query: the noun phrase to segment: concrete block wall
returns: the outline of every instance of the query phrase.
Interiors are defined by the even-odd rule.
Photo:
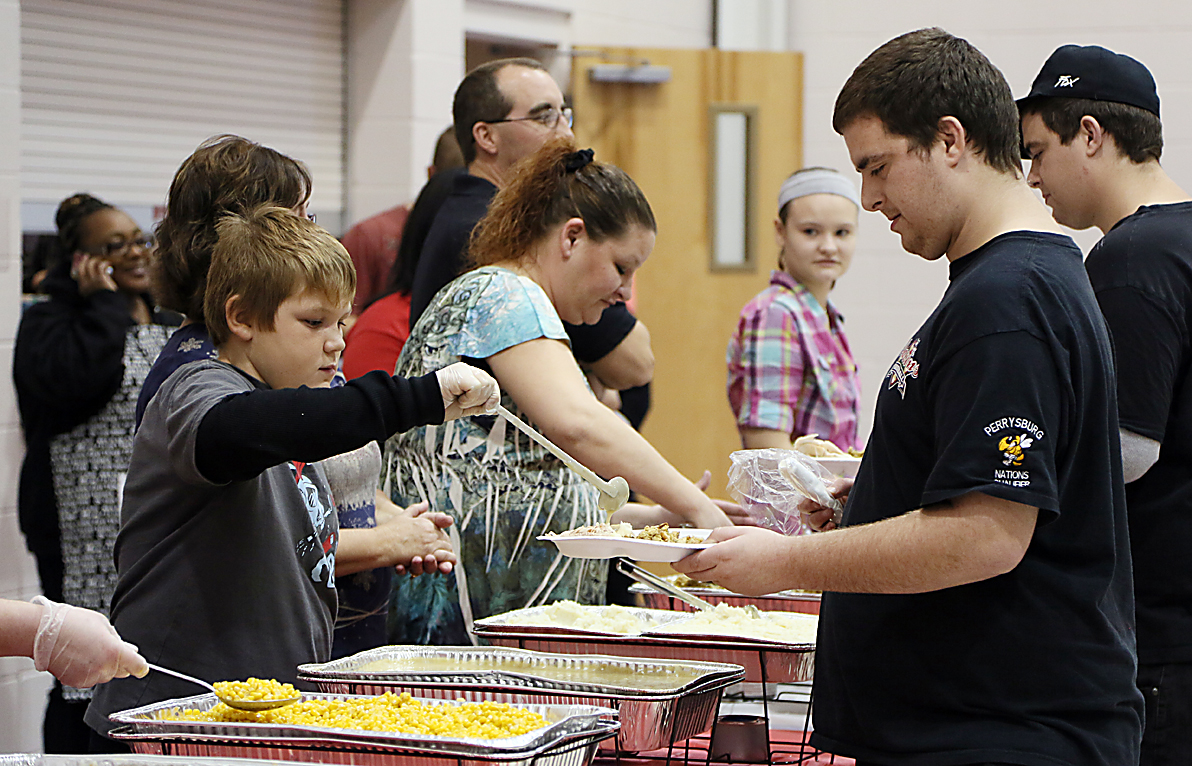
[[[349,17],[348,127],[345,145],[347,224],[412,197],[421,184],[435,136],[450,120],[450,96],[461,73],[465,35],[526,42],[528,33],[562,49],[600,45],[703,48],[712,42],[711,0],[345,0]],[[1192,28],[1192,5],[1153,0],[1137,0],[1126,15],[1113,0],[1088,0],[1077,14],[1047,12],[1047,4],[1022,0],[1004,0],[993,14],[986,2],[925,0],[894,4],[865,0],[831,3],[814,0],[736,0],[720,3],[721,13],[740,14],[719,24],[727,47],[768,51],[777,47],[774,23],[786,18],[785,48],[805,53],[805,162],[850,169],[843,142],[830,128],[831,107],[840,86],[865,55],[892,36],[923,26],[940,25],[971,40],[1003,70],[1015,94],[1024,94],[1046,55],[1063,43],[1100,44],[1138,57],[1154,71],[1163,103],[1167,145],[1164,166],[1192,190],[1192,74],[1183,63],[1183,51]],[[0,0],[0,372],[0,597],[29,598],[38,591],[37,575],[16,526],[16,479],[23,450],[9,374],[13,338],[19,314],[19,0]],[[891,361],[946,288],[946,267],[906,254],[880,216],[863,214],[858,257],[834,295],[848,318],[850,335],[861,366],[864,391],[861,422],[868,432],[874,398]],[[0,753],[38,751],[47,679],[25,659],[0,659]],[[1076,238],[1086,250],[1098,236],[1084,231]]]
[[[0,548],[0,598],[27,600],[39,592],[39,583],[33,559],[26,551],[16,516],[17,479],[24,449],[10,376],[13,343],[20,310],[20,186],[19,174],[20,96],[20,9],[18,0],[0,0],[0,372]],[[47,674],[36,673],[30,660],[21,658],[0,658],[0,752],[37,752],[41,746],[41,721],[50,680]]]
[[[987,2],[927,0],[892,4],[872,0],[826,3],[815,0],[791,0],[789,46],[804,53],[804,162],[809,165],[826,165],[852,173],[843,140],[831,129],[831,114],[837,92],[854,69],[874,48],[899,34],[926,26],[939,26],[972,42],[1003,71],[1015,96],[1025,95],[1045,58],[1062,44],[1101,45],[1142,60],[1155,75],[1162,104],[1165,142],[1163,165],[1184,188],[1192,193],[1192,73],[1187,66],[1186,46],[1192,26],[1192,5],[1154,0],[1135,2],[1127,13],[1109,0],[1089,0],[1077,15],[1060,10],[1058,5],[1021,0],[1004,0],[993,13]],[[862,213],[857,254],[850,272],[841,279],[833,295],[846,317],[851,345],[860,365],[863,394],[861,418],[864,434],[871,428],[873,401],[893,359],[937,302],[948,282],[945,263],[928,263],[903,251],[899,240],[880,214]],[[1098,230],[1072,233],[1085,252],[1101,237]]]

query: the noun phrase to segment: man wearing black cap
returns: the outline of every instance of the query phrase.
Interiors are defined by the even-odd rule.
[[[1105,235],[1087,256],[1086,267],[1115,343],[1118,373],[1118,404],[1136,595],[1138,684],[1146,699],[1146,727],[1142,747],[1142,765],[1183,762],[1192,752],[1192,568],[1188,558],[1192,545],[1192,294],[1192,199],[1159,166],[1162,138],[1158,96],[1153,78],[1141,62],[1096,46],[1067,45],[1057,49],[1045,63],[1026,98],[1019,100],[1025,158],[1032,160],[1028,181],[1041,191],[1057,222],[1079,230],[1096,225]]]

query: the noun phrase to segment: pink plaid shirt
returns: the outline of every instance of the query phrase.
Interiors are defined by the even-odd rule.
[[[782,270],[774,270],[769,287],[752,299],[742,310],[735,333],[728,346],[728,397],[739,426],[777,430],[793,435],[816,434],[844,449],[863,446],[857,441],[857,415],[860,388],[857,371],[842,325],[843,318],[829,300],[826,312],[807,289]]]

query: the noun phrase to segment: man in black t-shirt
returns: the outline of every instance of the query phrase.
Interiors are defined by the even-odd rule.
[[[717,544],[676,564],[677,570],[751,595],[797,587],[823,590],[814,695],[814,745],[855,758],[860,766],[991,764],[1121,766],[1137,760],[1144,704],[1135,684],[1133,595],[1110,340],[1074,241],[1063,235],[1023,179],[1015,104],[1002,74],[972,45],[935,28],[890,40],[855,69],[836,100],[834,121],[862,178],[863,206],[886,215],[906,250],[929,260],[947,257],[951,282],[941,302],[896,357],[879,392],[872,434],[837,530],[820,510],[811,519],[824,533],[787,538],[765,530],[733,528],[713,532]]]
[[[493,196],[504,186],[515,164],[541,147],[548,139],[560,135],[571,136],[571,109],[564,106],[561,90],[544,66],[531,58],[496,60],[472,69],[458,85],[453,101],[454,130],[468,171],[454,178],[452,188],[432,222],[418,260],[411,295],[410,324],[412,328],[438,291],[465,270],[467,242],[476,223],[483,217]],[[619,390],[648,384],[653,374],[653,355],[645,328],[621,302],[606,310],[597,324],[590,326],[566,325],[573,351],[599,395],[604,388]]]
[[[1019,101],[1025,158],[1032,160],[1028,181],[1042,192],[1057,222],[1079,230],[1095,226],[1105,234],[1090,253],[1085,265],[1114,341],[1118,373],[1118,408],[1135,585],[1139,669],[1138,684],[1147,701],[1141,765],[1184,762],[1192,751],[1192,530],[1192,276],[1192,198],[1161,169],[1162,133],[1156,84],[1146,67],[1135,59],[1095,46],[1066,45],[1056,50],[1044,64],[1027,97]]]

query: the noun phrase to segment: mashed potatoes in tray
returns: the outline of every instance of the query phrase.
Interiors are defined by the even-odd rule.
[[[650,630],[650,634],[681,635],[707,635],[760,640],[788,644],[815,644],[818,625],[818,615],[787,612],[761,612],[761,617],[751,617],[743,607],[736,607],[721,603],[712,609],[699,612],[688,618],[674,621]]]
[[[569,599],[557,602],[534,613],[519,617],[515,624],[524,625],[569,628],[596,632],[628,635],[641,633],[662,623],[650,619],[647,612],[617,605],[595,606],[581,605]]]

